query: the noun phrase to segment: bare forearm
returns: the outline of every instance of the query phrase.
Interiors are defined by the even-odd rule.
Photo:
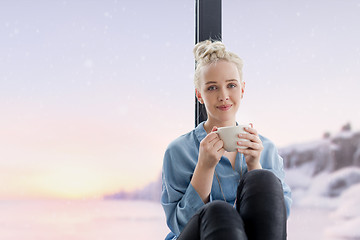
[[[202,166],[200,165],[202,164],[197,164],[196,168],[195,168],[193,176],[191,180],[191,183],[194,188],[197,192],[203,201],[205,203],[209,202],[210,198],[210,194],[213,180],[214,172],[215,168],[209,168]]]
[[[191,183],[193,187],[197,192],[201,198],[204,203],[209,202],[211,190],[215,168],[225,151],[223,147],[223,142],[215,132],[218,128],[214,126],[212,132],[207,135],[201,142],[199,148],[199,152],[198,161],[194,171]]]
[[[258,162],[256,163],[252,164],[254,165],[247,164],[248,170],[249,171],[257,169],[262,169],[262,167],[260,163]]]

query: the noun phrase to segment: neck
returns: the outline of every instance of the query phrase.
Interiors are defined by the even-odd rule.
[[[207,133],[210,133],[214,126],[218,127],[235,126],[236,126],[236,122],[235,120],[223,121],[216,121],[209,119],[204,123],[204,128]]]

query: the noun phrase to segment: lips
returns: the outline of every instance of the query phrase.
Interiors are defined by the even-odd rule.
[[[227,104],[225,105],[217,106],[218,109],[222,111],[226,111],[230,109],[232,106],[231,104]]]

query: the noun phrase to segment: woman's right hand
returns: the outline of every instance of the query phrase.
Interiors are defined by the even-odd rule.
[[[202,168],[203,167],[208,169],[215,168],[218,163],[223,155],[225,151],[223,147],[223,141],[221,140],[216,132],[217,131],[217,127],[213,127],[212,131],[201,141],[199,151],[199,155],[198,164],[200,164]]]
[[[215,167],[220,160],[225,151],[223,147],[223,141],[221,140],[216,132],[218,127],[213,127],[212,131],[202,140],[200,144],[199,151],[198,162],[195,168],[194,173],[191,180],[192,185],[199,195],[203,201],[205,203],[209,202]]]

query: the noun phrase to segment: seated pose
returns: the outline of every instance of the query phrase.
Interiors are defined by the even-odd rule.
[[[165,153],[163,164],[162,177],[163,184],[162,189],[161,203],[164,209],[168,226],[171,231],[165,239],[191,240],[196,239],[222,239],[227,240],[236,239],[279,240],[286,239],[286,223],[292,201],[290,187],[284,183],[283,161],[273,143],[268,139],[259,134],[253,126],[245,128],[246,133],[239,135],[238,145],[245,148],[238,148],[236,152],[225,152],[222,140],[217,133],[218,127],[237,126],[236,115],[244,94],[245,83],[242,77],[242,60],[235,54],[226,50],[223,43],[206,40],[197,44],[194,49],[196,67],[194,79],[196,95],[200,104],[204,104],[207,111],[208,119],[200,124],[190,132],[181,136],[170,143]],[[250,141],[240,141],[241,137]]]

